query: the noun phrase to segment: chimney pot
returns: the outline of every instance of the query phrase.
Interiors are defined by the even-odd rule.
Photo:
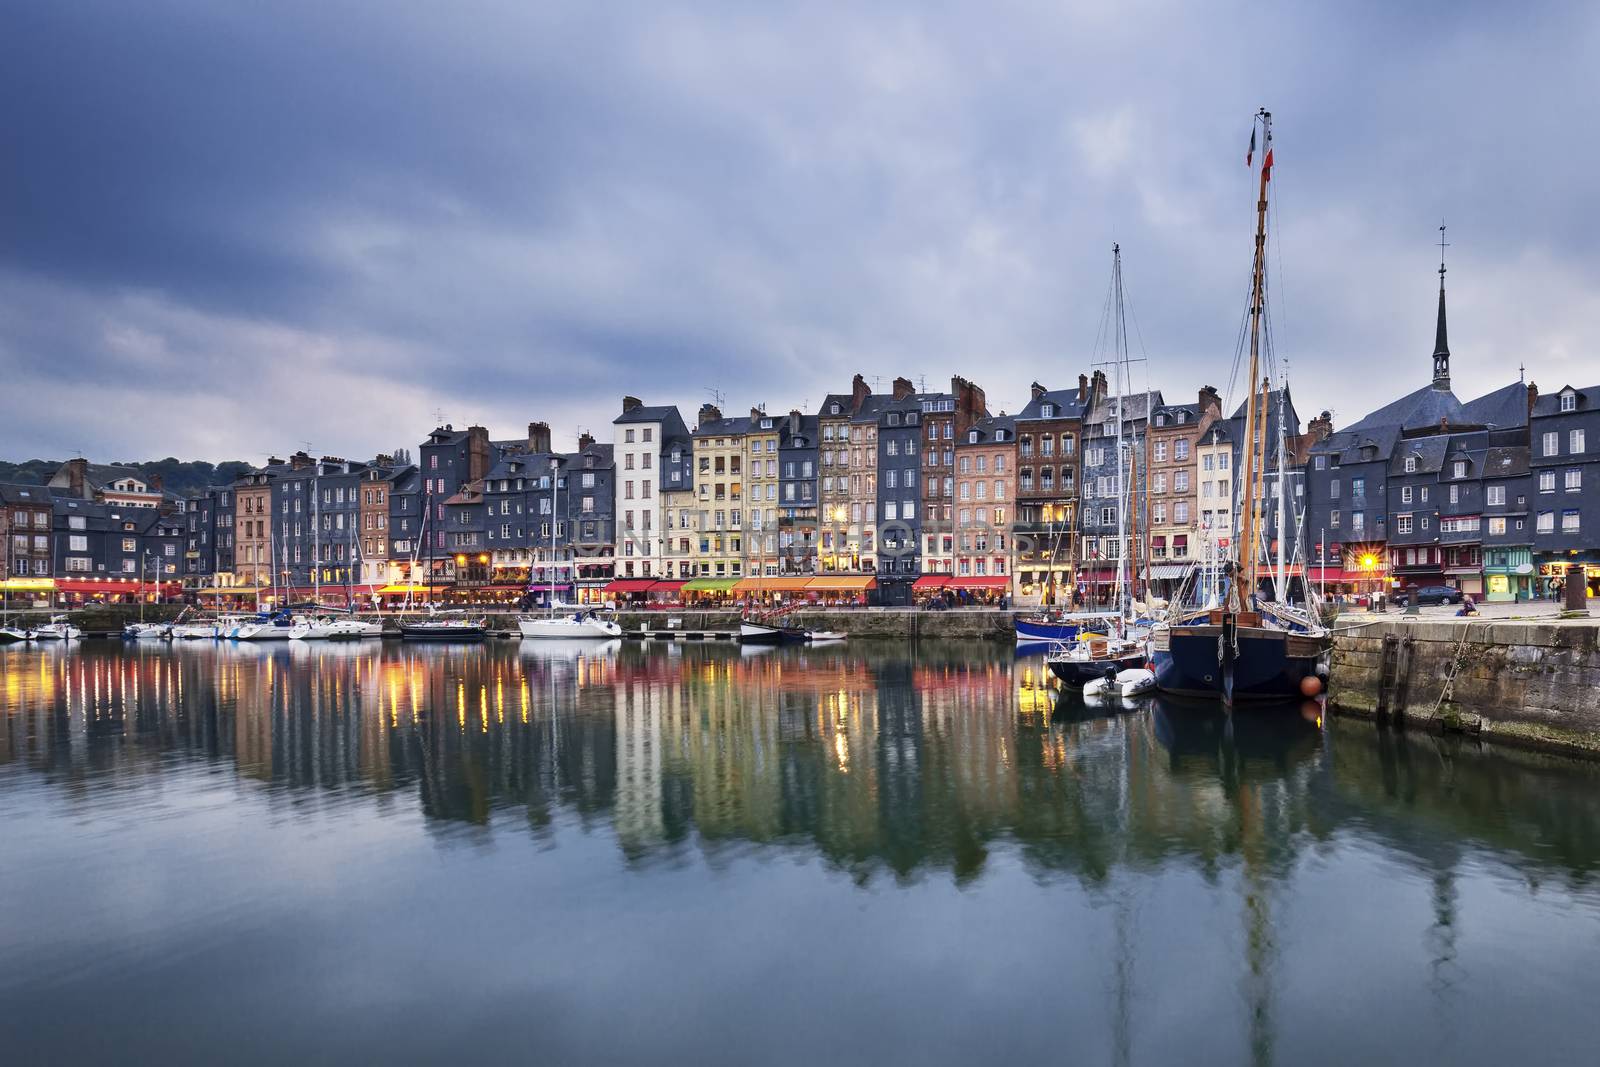
[[[642,402],[639,398],[631,396],[624,396],[622,403],[622,410],[624,415],[643,406]]]
[[[1036,400],[1042,397],[1047,391],[1046,387],[1037,381],[1033,381],[1030,387],[1031,399]],[[1081,398],[1081,387],[1080,389],[1080,400]]]

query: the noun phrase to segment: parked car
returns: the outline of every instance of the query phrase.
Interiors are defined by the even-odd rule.
[[[1463,594],[1459,589],[1449,586],[1427,586],[1415,591],[1418,604],[1422,605],[1443,604],[1457,604],[1462,600]],[[1394,595],[1393,602],[1401,606],[1409,606],[1409,600],[1412,590],[1403,590]]]

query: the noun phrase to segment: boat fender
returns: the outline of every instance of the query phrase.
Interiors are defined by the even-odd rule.
[[[1303,678],[1300,684],[1300,692],[1307,697],[1314,697],[1320,694],[1323,688],[1323,680],[1313,673]]]

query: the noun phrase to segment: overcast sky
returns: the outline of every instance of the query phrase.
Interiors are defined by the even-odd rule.
[[[1457,392],[1465,398],[1516,379],[1519,362],[1542,388],[1600,381],[1600,223],[1593,110],[1600,94],[1600,4],[1282,4],[1108,3],[724,3],[72,2],[1,0],[0,457],[255,459],[301,447],[358,458],[421,440],[435,413],[509,437],[541,418],[564,440],[589,427],[605,438],[624,392],[691,412],[719,389],[724,410],[814,408],[857,373],[941,382],[960,372],[985,387],[992,411],[1018,409],[1032,380],[1065,387],[1095,360],[1114,240],[1123,246],[1127,294],[1152,382],[1174,399],[1229,381],[1250,266],[1254,191],[1243,157],[1255,109],[1276,115],[1274,329],[1303,416],[1329,406],[1341,425],[1430,377],[1440,217],[1448,219],[1451,344]]]

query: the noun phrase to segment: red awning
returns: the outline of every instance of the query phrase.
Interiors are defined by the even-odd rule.
[[[649,592],[656,593],[674,593],[680,591],[684,585],[686,585],[688,580],[662,580],[656,582],[649,588]]]
[[[1353,574],[1347,579],[1342,567],[1331,566],[1324,568],[1316,564],[1311,564],[1307,569],[1307,578],[1314,582],[1319,581],[1340,582],[1365,577],[1359,572]]]
[[[634,578],[630,579],[615,579],[605,586],[603,592],[608,593],[638,593],[647,591],[656,584],[656,579],[650,578]]]
[[[997,575],[993,576],[957,576],[949,579],[949,587],[970,590],[979,589],[1002,590],[1009,589],[1011,582],[1010,576]]]
[[[55,582],[55,591],[61,593],[130,595],[156,592],[157,583],[148,581],[143,583],[131,580],[57,578]],[[182,580],[164,580],[159,583],[161,595],[172,595],[182,591]]]
[[[949,575],[926,575],[916,579],[912,586],[913,590],[919,591],[943,588],[951,580]]]

